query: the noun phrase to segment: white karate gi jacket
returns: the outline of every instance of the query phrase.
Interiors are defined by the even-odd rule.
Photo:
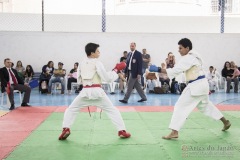
[[[114,71],[111,71],[107,72],[104,67],[103,65],[98,59],[94,58],[85,58],[81,63],[78,68],[77,76],[78,78],[78,83],[82,83],[84,87],[85,86],[87,85],[91,86],[93,84],[102,84],[102,81],[105,82],[109,83],[114,81],[118,78],[118,74]],[[83,88],[83,89],[80,93],[80,97],[86,97],[90,99],[97,99],[106,95],[106,94],[102,88],[98,87],[95,87],[91,88]]]
[[[184,72],[189,74],[193,74],[185,77],[195,77],[194,79],[195,79],[199,76],[204,75],[204,72],[202,68],[202,60],[200,56],[195,52],[191,50],[187,55],[183,56],[177,64],[175,64],[174,68],[170,68],[166,69],[167,74],[170,79],[172,79],[177,76]],[[184,89],[190,89],[191,95],[194,96],[207,95],[209,92],[209,87],[208,82],[206,78],[202,78],[204,79],[200,79],[188,84],[186,88]],[[194,70],[194,73],[188,72],[193,67],[197,67],[198,69],[199,70]],[[187,82],[189,80],[186,78]],[[192,78],[191,80],[193,80]]]

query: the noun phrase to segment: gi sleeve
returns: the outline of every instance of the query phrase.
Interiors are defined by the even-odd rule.
[[[103,65],[99,60],[96,64],[96,66],[97,72],[100,77],[102,81],[109,83],[114,81],[118,78],[118,74],[114,71],[111,71],[107,72]]]

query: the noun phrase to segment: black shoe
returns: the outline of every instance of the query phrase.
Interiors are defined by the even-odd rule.
[[[121,94],[124,94],[124,91],[121,91]]]
[[[143,102],[148,100],[146,99],[140,99],[142,100],[138,100],[138,102]]]
[[[118,100],[123,103],[129,103],[127,101],[123,100]]]
[[[211,93],[215,93],[215,90],[211,90]]]
[[[114,92],[109,93],[112,95],[116,93]]]
[[[26,103],[22,103],[21,106],[24,107],[30,107],[32,106]]]
[[[10,106],[12,107],[9,108],[9,110],[14,110],[15,109],[15,105],[14,104]]]

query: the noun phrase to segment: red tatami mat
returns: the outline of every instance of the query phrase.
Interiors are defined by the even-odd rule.
[[[13,151],[14,147],[10,146],[11,147],[3,146],[0,145],[0,158],[1,160],[5,157],[10,153]]]
[[[57,107],[51,107],[47,108],[43,107],[20,107],[0,117],[0,130],[1,134],[0,139],[0,159],[2,159],[5,157],[14,150],[14,148],[18,145],[31,134],[31,132],[37,128],[55,109]]]

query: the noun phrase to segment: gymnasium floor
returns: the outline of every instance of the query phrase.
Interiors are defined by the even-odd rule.
[[[160,95],[148,94],[148,101],[143,103],[138,103],[139,98],[138,94],[132,94],[127,105],[117,102],[124,97],[119,93],[112,95],[108,94],[114,105],[118,107],[124,119],[127,129],[133,136],[128,139],[121,139],[117,137],[117,132],[106,115],[102,113],[100,118],[100,110],[94,107],[90,107],[91,113],[91,118],[85,109],[80,113],[71,129],[71,134],[66,141],[58,141],[58,137],[61,132],[61,125],[64,111],[76,96],[75,94],[69,95],[62,95],[58,93],[53,95],[41,95],[34,89],[31,95],[31,105],[34,106],[29,108],[19,107],[13,111],[9,112],[6,106],[0,106],[0,159],[15,160],[33,160],[37,159],[46,160],[63,160],[67,159],[72,160],[95,160],[119,160],[136,160],[140,159],[153,160],[159,160],[202,159],[228,159],[239,160],[240,154],[240,138],[239,133],[240,119],[240,98],[239,94],[233,93],[227,94],[222,91],[210,95],[210,98],[231,122],[232,126],[227,132],[221,132],[222,126],[221,122],[206,117],[196,110],[190,115],[181,131],[177,140],[164,140],[160,137],[169,133],[168,127],[172,113],[173,106],[179,96],[171,94]],[[16,94],[16,107],[20,104],[19,99]],[[4,97],[4,104],[6,103]]]

